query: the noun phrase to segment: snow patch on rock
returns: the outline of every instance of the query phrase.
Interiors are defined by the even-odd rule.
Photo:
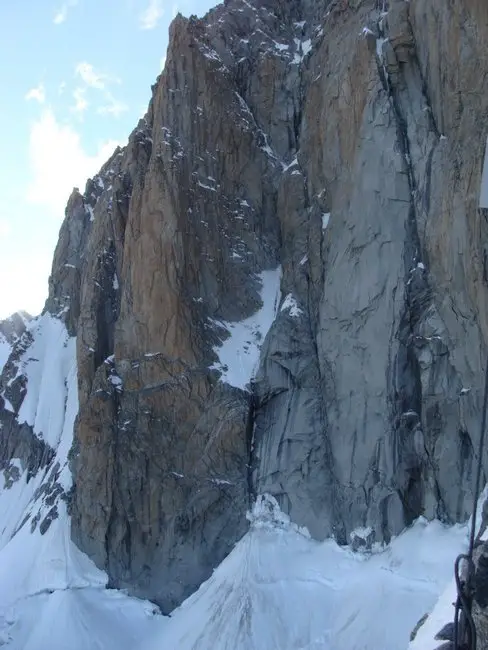
[[[280,312],[287,311],[291,317],[296,318],[303,314],[303,310],[299,307],[297,301],[290,292],[285,298],[281,307]]]
[[[0,335],[0,375],[3,369],[3,368],[7,361],[11,351],[11,346],[5,337],[1,332]]]
[[[221,373],[221,381],[242,389],[246,389],[257,369],[262,344],[276,316],[280,295],[281,266],[274,270],[263,271],[259,277],[261,284],[260,294],[262,302],[262,306],[254,315],[240,322],[217,322],[229,332],[230,336],[214,349],[219,358],[218,362],[212,365],[210,369],[218,369]]]

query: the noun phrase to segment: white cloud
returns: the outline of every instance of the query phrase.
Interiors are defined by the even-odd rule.
[[[110,80],[108,76],[101,73],[96,72],[93,66],[86,62],[78,63],[75,69],[75,73],[79,76],[86,85],[90,87],[102,90],[105,88],[106,82]]]
[[[53,20],[54,24],[58,25],[64,23],[67,18],[68,13],[69,9],[77,5],[79,0],[67,0],[60,8],[55,15]]]
[[[166,55],[165,55],[161,58],[160,63],[160,68],[163,72],[166,61]]]
[[[58,87],[58,93],[59,95],[63,94],[66,87],[66,81],[65,83],[64,81],[60,83]]]
[[[105,105],[98,108],[97,112],[102,115],[110,115],[114,117],[118,117],[124,112],[128,110],[128,106],[124,103],[120,101],[115,99],[110,93],[106,93],[106,99],[108,100],[108,104]]]
[[[45,102],[45,90],[42,82],[36,87],[32,88],[26,93],[25,98],[27,100],[35,100],[42,104]]]
[[[108,89],[108,85],[116,83],[121,83],[119,79],[100,72],[95,69],[92,64],[85,62],[76,64],[75,73],[85,85],[76,89],[73,94],[76,101],[75,107],[71,109],[81,115],[86,109],[88,105],[85,95],[87,89],[100,91],[103,95],[105,103],[97,109],[97,113],[117,117],[128,109],[127,105],[121,101],[117,100]]]
[[[97,172],[119,143],[115,141],[109,141],[100,145],[96,153],[92,155],[87,153],[84,149],[78,133],[70,126],[59,123],[51,109],[46,109],[38,121],[34,123],[31,129],[29,145],[29,153],[32,178],[28,187],[27,198],[29,202],[46,206],[55,217],[62,217],[67,199],[75,186],[83,190],[87,179]]]
[[[164,12],[162,0],[149,0],[148,6],[146,8],[142,13],[139,18],[140,24],[141,29],[149,30],[156,27]]]
[[[55,24],[59,24],[63,23],[66,19],[67,15],[67,6],[63,5],[60,10],[56,13],[54,18],[53,21]]]
[[[81,87],[77,87],[73,92],[73,96],[75,103],[71,110],[81,116],[88,107],[88,102],[85,96],[86,89]]]

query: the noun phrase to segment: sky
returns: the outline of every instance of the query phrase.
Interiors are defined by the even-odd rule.
[[[1,0],[0,7],[2,34],[0,41],[0,122],[2,126],[0,140],[0,320],[21,309],[35,315],[42,310],[46,297],[52,258],[68,197],[74,187],[84,188],[87,179],[95,174],[118,144],[125,144],[129,134],[145,111],[150,98],[150,87],[164,65],[170,21],[178,13],[203,15],[218,0],[38,0]]]

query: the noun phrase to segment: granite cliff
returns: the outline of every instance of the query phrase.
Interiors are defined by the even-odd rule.
[[[84,189],[71,194],[54,259],[45,312],[63,321],[76,342],[79,407],[69,461],[75,483],[65,497],[72,514],[72,540],[110,575],[111,584],[150,599],[168,613],[204,582],[247,530],[246,512],[257,494],[269,493],[293,521],[319,540],[332,535],[340,544],[386,542],[420,516],[450,523],[466,521],[472,506],[473,473],[488,339],[488,233],[486,212],[477,208],[487,127],[488,14],[484,0],[405,1],[351,0],[227,0],[202,19],[175,17],[165,67],[154,85],[148,110],[128,139]],[[4,428],[0,459],[19,457],[34,471],[53,460],[52,449],[17,418],[26,390],[14,360],[30,345],[26,333],[16,343],[3,372]]]

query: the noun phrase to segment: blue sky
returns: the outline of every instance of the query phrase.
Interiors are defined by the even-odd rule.
[[[21,308],[35,314],[41,311],[47,294],[47,283],[53,254],[67,199],[74,185],[83,188],[87,178],[95,174],[117,144],[123,144],[145,110],[150,97],[150,87],[161,70],[166,52],[169,23],[177,13],[202,15],[218,2],[213,0],[19,0],[6,0],[0,3],[0,23],[3,29],[0,44],[0,86],[1,90],[0,121],[2,128],[0,151],[0,319]]]

